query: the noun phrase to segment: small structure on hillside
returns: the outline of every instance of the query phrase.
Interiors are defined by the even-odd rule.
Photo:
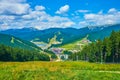
[[[51,51],[56,54],[61,54],[63,50],[62,48],[51,48]]]
[[[67,60],[68,59],[68,55],[67,54],[63,54],[64,49],[62,48],[51,48],[51,51],[57,55],[60,60]]]

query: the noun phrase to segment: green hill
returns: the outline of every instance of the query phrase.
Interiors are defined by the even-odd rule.
[[[3,34],[0,33],[0,44],[3,44],[8,46],[15,47],[23,49],[32,50],[42,50],[34,44],[28,41],[22,40],[13,36],[9,35]]]
[[[84,47],[81,52],[80,51],[77,55],[79,58],[79,60],[86,60],[92,62],[102,62],[100,63],[107,62],[111,62],[115,63],[113,62],[118,63],[120,62],[120,31],[116,32],[114,31],[113,30],[110,36],[111,37],[106,37],[102,40],[97,40],[96,42],[92,42],[92,43]]]
[[[69,50],[79,52],[81,49],[82,51],[82,49],[84,46],[89,44],[91,42],[87,39],[88,37],[87,35],[85,38],[75,41],[71,43],[66,44],[59,47],[66,49],[64,50]]]
[[[78,29],[72,28],[52,28],[44,30],[38,30],[31,28],[15,29],[11,29],[3,31],[1,31],[1,33],[8,34],[18,37],[23,40],[31,41],[36,44],[43,47],[40,47],[43,48],[45,47],[44,46],[45,46],[48,45],[47,47],[51,46],[55,46],[53,47],[64,45],[78,41],[82,39],[88,35],[89,35],[87,39],[91,41],[95,41],[99,39],[103,40],[106,37],[110,36],[110,35],[113,30],[116,31],[120,30],[120,24],[116,24],[114,25],[109,25],[97,26],[93,28],[86,27]]]

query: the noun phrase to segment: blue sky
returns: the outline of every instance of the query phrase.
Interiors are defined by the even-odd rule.
[[[103,10],[107,11],[111,8],[114,8],[119,9],[120,7],[119,8],[120,5],[119,0],[111,0],[107,1],[103,0],[27,0],[28,3],[30,3],[32,8],[33,8],[37,5],[42,5],[47,8],[48,13],[54,14],[54,12],[60,8],[60,7],[65,5],[69,5],[70,7],[69,13],[74,13],[74,11],[79,10],[90,10],[94,12],[99,12],[97,11]]]
[[[33,27],[39,29],[58,28],[65,28],[69,27],[80,28],[88,26],[95,26],[112,24],[116,24],[120,23],[120,4],[119,0],[0,0],[0,30],[12,29],[16,28]]]

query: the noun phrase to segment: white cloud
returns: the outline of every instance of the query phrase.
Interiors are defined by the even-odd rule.
[[[64,14],[69,11],[69,5],[66,5],[62,6],[57,12],[56,10],[56,14]]]
[[[30,5],[26,3],[23,3],[24,0],[0,0],[0,14],[14,14],[19,15],[28,13],[30,9]]]
[[[34,27],[40,29],[55,28],[63,28],[70,27],[75,24],[73,21],[66,17],[55,16],[51,16],[51,15],[46,13],[45,11],[45,7],[40,5],[35,6],[35,8],[33,9],[31,9],[29,4],[24,1],[26,0],[0,0],[0,30],[10,29],[17,28],[32,27]],[[11,3],[11,2],[15,4],[14,5],[12,4]],[[65,10],[62,11],[66,12]]]
[[[0,17],[0,21],[1,21],[4,20],[2,21],[9,20],[14,20],[16,18],[13,16],[1,15]]]
[[[85,21],[80,21],[78,25],[82,27],[84,27],[88,25],[89,24]]]
[[[102,11],[101,11],[95,14],[96,13],[85,14],[84,16],[84,20],[80,22],[79,21],[79,25],[84,26],[93,26],[104,25],[108,25],[120,23],[120,11],[117,10],[113,8],[112,9],[108,9],[110,10],[105,14],[104,15]]]
[[[112,9],[109,9],[108,13],[116,13],[118,11],[114,8],[110,8]]]
[[[26,0],[0,0],[0,30],[3,30],[13,28],[33,27],[40,29],[56,28],[60,28],[75,27],[75,28],[88,26],[92,25],[91,26],[101,25],[114,24],[120,23],[120,11],[119,11],[114,8],[109,9],[107,13],[103,13],[103,11],[102,10],[97,13],[90,13],[91,12],[88,10],[79,10],[79,13],[84,13],[84,17],[82,19],[82,16],[74,16],[77,14],[73,14],[73,18],[69,19],[71,18],[66,17],[56,16],[57,15],[52,16],[49,14],[45,12],[46,7],[39,5],[35,6],[34,10],[33,8],[32,10],[30,6],[27,2],[26,4]],[[58,14],[65,14],[67,13],[69,9],[69,5],[66,5],[62,7],[57,11],[55,12]],[[14,4],[13,6],[11,3],[11,1]],[[74,21],[74,22],[72,21],[73,19]],[[88,13],[86,12],[90,12]]]
[[[55,28],[64,28],[69,27],[75,24],[75,23],[68,18],[64,17],[56,16],[51,16],[46,13],[42,14],[38,14],[36,15],[35,13],[33,17],[32,15],[32,19],[31,17],[32,21],[30,21],[26,24],[30,24],[28,25],[33,26],[38,29],[42,29]]]
[[[8,2],[15,3],[26,2],[26,0],[0,0],[0,2]]]
[[[103,14],[103,10],[102,10],[97,13],[99,14]]]
[[[88,10],[77,10],[76,12],[82,13],[86,13],[90,11]]]
[[[4,24],[0,25],[0,30],[4,30],[9,29],[8,24],[6,23],[2,23]]]
[[[35,6],[35,10],[38,11],[46,10],[45,9],[45,7],[43,6]]]
[[[37,19],[37,18],[42,18],[45,17],[44,19],[47,18],[48,14],[47,15],[45,11],[32,11],[29,14],[25,15],[22,16],[23,19]],[[46,17],[45,16],[46,16]]]

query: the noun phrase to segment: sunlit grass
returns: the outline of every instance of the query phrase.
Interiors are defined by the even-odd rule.
[[[85,45],[88,45],[88,42],[84,42],[84,41],[88,41],[87,40],[88,35],[84,38],[71,43],[67,44],[61,46],[61,48],[63,48],[67,50],[78,50],[82,49]]]
[[[37,61],[39,62],[0,62],[0,80],[102,80],[120,80],[120,64],[101,64],[97,63],[81,62],[75,62],[71,61],[65,62],[41,62]],[[108,72],[103,72],[106,71]]]

